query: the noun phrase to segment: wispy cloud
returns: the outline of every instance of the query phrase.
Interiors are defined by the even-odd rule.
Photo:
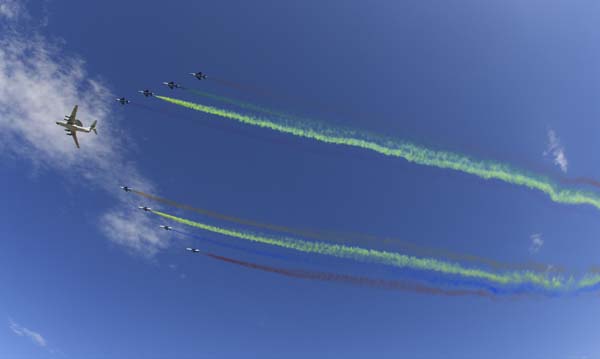
[[[554,163],[559,166],[562,171],[566,173],[568,169],[568,161],[565,152],[564,148],[554,130],[550,129],[548,131],[548,145],[546,150],[544,153],[545,156],[552,156]]]
[[[0,0],[0,18],[4,17],[5,19],[13,20],[17,18],[21,15],[23,11],[21,3],[19,0]]]
[[[108,238],[117,243],[137,252],[152,255],[167,245],[166,239],[157,235],[155,228],[150,225],[150,219],[137,211],[132,197],[118,191],[118,184],[124,184],[143,190],[152,190],[153,185],[141,175],[134,163],[128,160],[125,151],[129,140],[123,132],[118,131],[119,127],[111,113],[114,99],[104,81],[88,74],[85,69],[85,61],[76,55],[67,51],[57,42],[33,31],[26,34],[13,29],[9,31],[0,32],[0,83],[5,85],[0,87],[0,155],[28,160],[36,169],[52,171],[64,174],[65,180],[81,182],[104,191],[115,200],[116,206],[102,215],[98,225]],[[65,135],[54,123],[69,113],[75,104],[79,105],[78,116],[86,126],[98,120],[98,136],[87,134],[80,137],[81,149],[76,149],[71,138]],[[12,4],[5,0],[1,4]]]
[[[41,347],[47,347],[47,340],[40,334],[34,331],[20,325],[15,322],[11,319],[9,319],[9,329],[16,335],[29,338],[32,342]]]
[[[537,253],[542,247],[544,243],[544,241],[542,238],[542,234],[540,233],[537,233],[530,235],[530,245],[529,249],[530,253]]]

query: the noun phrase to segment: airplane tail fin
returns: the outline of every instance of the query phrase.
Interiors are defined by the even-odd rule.
[[[90,129],[91,130],[97,135],[96,124],[97,126],[97,121],[95,121],[91,124]]]

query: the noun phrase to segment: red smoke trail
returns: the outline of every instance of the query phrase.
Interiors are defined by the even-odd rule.
[[[493,294],[482,290],[449,290],[430,287],[419,284],[402,281],[377,279],[341,274],[320,272],[316,272],[301,270],[294,270],[274,267],[247,262],[217,255],[212,253],[200,252],[201,254],[214,259],[248,268],[295,278],[302,279],[337,282],[355,285],[372,287],[392,290],[409,291],[424,294],[451,296],[468,296],[468,295],[481,297],[494,298]]]
[[[269,91],[268,90],[253,86],[222,79],[211,77],[206,78],[225,86],[273,100],[278,101],[284,100],[290,104],[298,104],[299,98]],[[337,118],[341,119],[350,117],[355,119],[372,117],[372,114],[343,111],[332,107],[326,103],[320,103],[312,101],[303,101],[300,99],[305,104],[317,109],[323,113],[336,116]]]
[[[254,86],[246,85],[235,82],[217,78],[213,77],[208,77],[207,80],[212,80],[222,85],[240,90],[245,91],[249,91],[255,94],[262,95],[260,96],[278,97],[278,95],[263,89]]]
[[[590,185],[596,187],[596,188],[600,188],[600,181],[590,178],[583,177],[580,177],[576,178],[565,178],[560,181],[564,183],[581,184]]]

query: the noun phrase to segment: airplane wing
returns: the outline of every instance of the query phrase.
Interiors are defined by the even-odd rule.
[[[75,105],[69,118],[67,122],[69,123],[67,124],[71,124],[71,125],[76,123],[76,116],[78,108],[78,105]]]
[[[75,130],[73,133],[72,131],[72,136],[77,147],[79,150],[80,146],[77,138],[76,132]],[[75,109],[74,112],[76,111]]]

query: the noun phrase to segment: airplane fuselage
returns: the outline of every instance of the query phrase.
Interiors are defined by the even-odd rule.
[[[80,131],[83,132],[89,133],[90,131],[90,129],[86,127],[70,124],[69,124],[65,121],[63,122],[57,121],[56,124],[63,127],[72,132]]]

